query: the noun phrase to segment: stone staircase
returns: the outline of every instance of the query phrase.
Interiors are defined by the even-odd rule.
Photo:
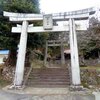
[[[41,87],[65,87],[69,85],[70,85],[70,79],[69,72],[67,68],[32,68],[32,69],[26,83],[26,86]]]

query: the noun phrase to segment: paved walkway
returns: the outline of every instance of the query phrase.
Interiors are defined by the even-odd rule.
[[[41,88],[28,87],[22,90],[10,90],[7,88],[10,86],[8,86],[4,88],[3,89],[3,90],[10,93],[23,94],[27,94],[40,95],[55,95],[64,94],[62,95],[66,94],[65,95],[69,93],[69,89],[67,88],[43,88],[39,87]]]
[[[93,93],[95,96],[95,100],[100,100],[100,92],[93,92]]]
[[[3,88],[3,90],[0,90],[0,100],[95,100],[95,96],[92,94],[88,92],[71,92],[66,88],[32,88],[34,87],[24,89],[23,91],[21,90],[7,90],[7,86],[6,88]]]
[[[30,94],[32,95],[28,94],[19,94],[11,93],[3,91],[0,91],[0,100],[95,100],[95,99],[94,95],[88,95],[90,94],[85,95],[87,94],[73,93],[69,93],[65,95],[66,94],[61,94],[57,95],[59,94],[49,95],[34,95]]]

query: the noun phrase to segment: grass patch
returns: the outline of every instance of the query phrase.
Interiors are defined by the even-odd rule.
[[[43,67],[43,61],[37,60],[33,60],[35,61],[31,62],[31,66],[34,68],[39,68]]]
[[[95,70],[100,71],[100,66],[98,65],[94,66],[92,66],[80,67],[80,69],[84,69]]]
[[[82,81],[82,83],[81,83],[83,87],[90,89],[89,88],[89,84],[87,84],[87,83]]]
[[[4,87],[10,84],[11,84],[11,82],[6,80],[4,80],[0,75],[0,88]]]

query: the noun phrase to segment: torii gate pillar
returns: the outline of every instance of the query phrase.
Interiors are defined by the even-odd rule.
[[[48,51],[48,43],[46,41],[46,45],[45,54],[44,61],[44,65],[45,67],[47,63]]]
[[[24,66],[25,62],[24,64],[25,60],[26,49],[27,41],[27,34],[28,22],[27,21],[23,21],[21,31],[20,43],[18,53],[17,61],[15,74],[14,85],[17,86],[21,86],[23,81],[24,70]]]
[[[74,85],[80,85],[81,84],[80,75],[79,61],[78,52],[77,39],[76,35],[76,31],[75,28],[76,30],[75,26],[76,28],[75,24],[74,19],[71,19],[70,17],[69,21],[70,35],[69,34],[70,38],[70,43],[71,57],[71,66],[72,80],[72,85],[76,86]]]

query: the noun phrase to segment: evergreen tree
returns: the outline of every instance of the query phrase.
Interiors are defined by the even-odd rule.
[[[6,49],[10,50],[10,53],[8,58],[7,63],[14,65],[15,65],[16,61],[16,52],[18,48],[17,46],[19,43],[20,34],[17,34],[11,33],[11,27],[15,25],[14,23],[9,22],[8,18],[5,18],[3,15],[3,11],[15,12],[18,13],[16,12],[21,13],[39,13],[40,9],[39,11],[39,1],[37,0],[3,0],[5,1],[1,0],[0,1],[0,9],[1,7],[0,14],[0,49]],[[37,34],[33,33],[35,34],[28,34],[28,48],[33,48],[31,49],[37,48],[41,46],[43,46],[43,44],[45,41],[45,35],[43,34]],[[35,24],[37,24],[36,22]]]
[[[79,49],[82,54],[88,56],[89,57],[93,56],[93,53],[96,54],[98,53],[100,55],[99,51],[100,53],[100,21],[97,19],[93,17],[89,20],[89,29],[88,27],[87,31],[81,33],[83,34],[80,34],[80,36],[78,38]]]

